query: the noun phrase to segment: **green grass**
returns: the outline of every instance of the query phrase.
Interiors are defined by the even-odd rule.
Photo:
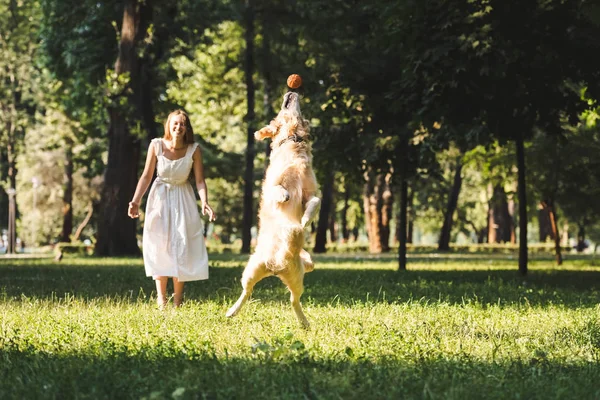
[[[502,255],[453,254],[447,255],[414,255],[409,258],[409,271],[397,273],[395,255],[376,257],[360,254],[316,256],[316,271],[306,276],[303,306],[313,329],[301,331],[291,310],[285,288],[275,277],[259,282],[252,299],[235,319],[226,319],[224,314],[240,293],[239,281],[246,256],[220,254],[211,256],[210,280],[186,284],[186,306],[161,312],[155,308],[153,281],[144,276],[142,259],[65,258],[60,264],[47,259],[0,259],[0,399],[98,398],[319,399],[571,399],[600,398],[600,263],[590,258],[568,259],[563,267],[555,267],[549,258],[532,259],[528,279],[518,277],[516,260]]]

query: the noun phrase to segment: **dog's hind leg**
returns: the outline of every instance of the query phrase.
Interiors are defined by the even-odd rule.
[[[243,272],[241,282],[243,290],[241,295],[234,305],[227,311],[226,316],[231,317],[235,316],[240,310],[241,308],[251,295],[255,284],[266,277],[273,274],[265,268],[265,263],[260,261],[256,255],[252,255],[249,260],[248,263]]]
[[[288,288],[290,292],[290,301],[297,318],[304,329],[309,329],[310,325],[304,313],[300,302],[300,298],[304,290],[303,285],[303,278],[304,274],[302,271],[298,274],[290,274],[290,272],[287,272],[277,275]]]
[[[310,255],[306,250],[302,249],[300,252],[300,255],[301,261],[303,265],[305,273],[306,273],[310,272],[314,270],[314,264]]]

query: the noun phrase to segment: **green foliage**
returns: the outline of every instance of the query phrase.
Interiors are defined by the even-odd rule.
[[[36,52],[38,48],[38,41],[35,35],[38,27],[40,10],[37,2],[19,2],[8,0],[1,0],[0,5],[0,14],[5,16],[0,22],[0,144],[3,149],[11,145],[13,160],[19,152],[21,144],[36,108],[36,100],[39,94],[37,87],[40,83],[41,72],[37,67]],[[0,176],[0,181],[7,178]],[[1,182],[3,187],[5,182]]]
[[[194,131],[206,141],[217,146],[225,152],[243,153],[246,143],[246,125],[242,122],[246,111],[245,96],[245,88],[241,63],[243,43],[242,30],[235,22],[225,22],[211,30],[205,31],[204,36],[207,41],[194,48],[191,57],[181,55],[172,59],[171,64],[177,75],[177,79],[170,82],[167,88],[168,101],[180,105],[189,113]]]
[[[445,398],[478,399],[527,398],[531,399],[594,398],[599,395],[596,383],[600,377],[600,329],[595,282],[600,271],[596,261],[584,258],[568,260],[562,268],[555,268],[547,258],[534,259],[526,283],[512,271],[513,260],[502,257],[462,255],[453,260],[425,255],[412,259],[412,270],[399,275],[393,256],[366,258],[340,254],[316,258],[318,268],[307,276],[303,303],[313,330],[301,331],[291,310],[286,289],[275,277],[263,281],[255,288],[254,298],[238,316],[230,320],[223,315],[241,290],[238,281],[246,256],[211,256],[211,279],[186,284],[187,303],[180,309],[161,312],[154,307],[154,282],[144,276],[141,259],[103,259],[66,257],[59,264],[48,260],[0,259],[0,352],[2,356],[0,388],[1,398],[53,398],[62,396],[104,398],[325,398]]]
[[[48,110],[46,114],[37,116],[36,123],[29,131],[24,144],[27,151],[23,152],[17,160],[20,172],[17,178],[17,200],[21,213],[19,224],[20,237],[29,245],[53,243],[62,232],[64,168],[66,160],[65,153],[65,138],[73,138],[78,127],[63,114],[56,110]],[[86,166],[77,163],[73,176],[73,199],[72,204],[75,228],[84,220],[90,204],[99,199],[99,195],[101,180],[91,163]],[[72,147],[76,159],[95,145],[95,139],[89,138],[86,143],[77,143]],[[89,224],[83,233],[84,237],[94,236],[95,231],[94,224]]]

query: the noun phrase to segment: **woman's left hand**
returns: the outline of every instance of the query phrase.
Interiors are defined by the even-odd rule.
[[[211,222],[216,220],[216,216],[213,209],[212,208],[208,203],[203,203],[202,206],[202,215],[207,215],[207,213],[209,217],[209,221],[211,221]]]

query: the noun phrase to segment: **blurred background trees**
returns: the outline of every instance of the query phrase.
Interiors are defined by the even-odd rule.
[[[252,132],[268,122],[278,111],[289,73],[302,75],[302,108],[312,127],[314,162],[324,201],[318,218],[310,230],[309,244],[316,253],[355,244],[373,253],[398,251],[399,269],[406,269],[406,246],[425,244],[444,252],[459,244],[519,244],[519,272],[527,274],[528,244],[550,242],[559,264],[570,239],[579,251],[600,239],[598,199],[600,188],[598,106],[600,73],[595,57],[600,49],[600,6],[586,0],[512,1],[359,1],[317,0],[232,2],[135,0],[120,1],[0,0],[0,91],[0,220],[5,248],[13,235],[27,249],[60,242],[88,240],[100,256],[138,254],[142,219],[138,223],[124,215],[140,173],[150,139],[162,135],[164,118],[176,107],[189,112],[197,139],[204,151],[210,198],[220,218],[207,229],[209,243],[228,244],[247,252],[257,229],[256,212],[261,180],[268,162],[269,144],[250,141]],[[9,193],[15,193],[15,209],[9,213]]]

